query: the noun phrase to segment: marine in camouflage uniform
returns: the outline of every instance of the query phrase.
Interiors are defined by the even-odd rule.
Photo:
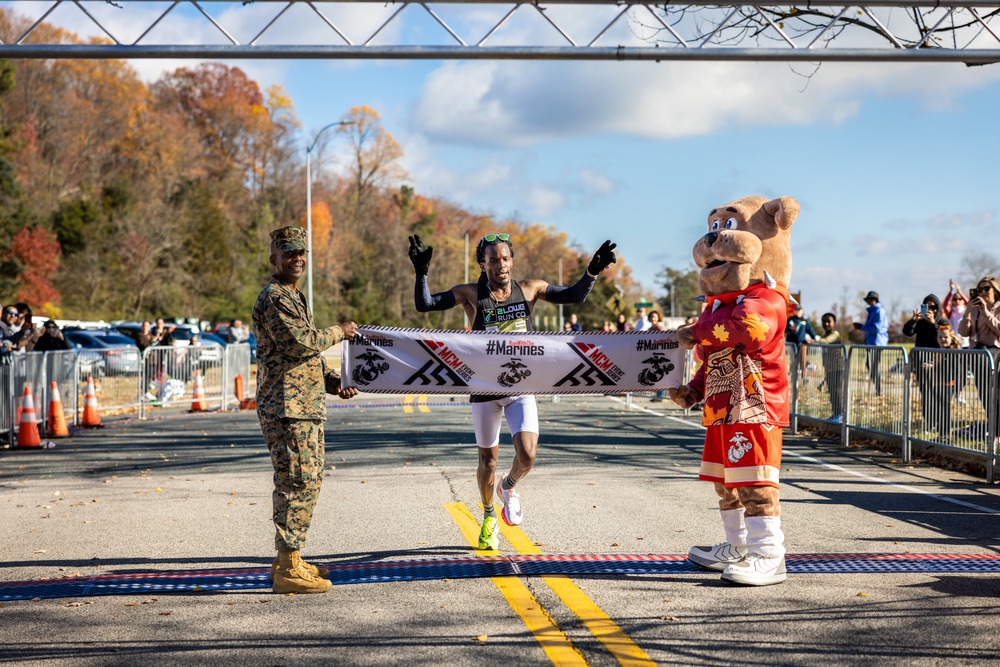
[[[297,552],[303,547],[321,488],[324,465],[324,423],[326,416],[326,392],[338,394],[345,398],[357,392],[339,389],[340,377],[327,367],[321,353],[354,333],[356,326],[353,322],[320,330],[316,329],[304,295],[294,285],[305,269],[306,236],[303,228],[294,226],[272,231],[272,261],[276,272],[257,298],[252,315],[258,348],[257,412],[274,471],[273,520],[275,527],[275,546],[279,554]]]

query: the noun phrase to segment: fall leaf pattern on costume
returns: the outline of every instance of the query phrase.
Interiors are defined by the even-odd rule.
[[[781,286],[770,288],[763,285],[755,285],[739,292],[708,296],[709,304],[695,325],[694,337],[701,344],[706,360],[696,373],[689,386],[704,399],[703,425],[744,424],[770,424],[784,426],[788,424],[788,381],[786,368],[783,331],[785,326],[787,293]]]

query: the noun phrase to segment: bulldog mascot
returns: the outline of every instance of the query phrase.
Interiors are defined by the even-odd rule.
[[[722,572],[723,581],[754,586],[777,584],[786,580],[784,539],[780,522],[779,483],[783,427],[789,424],[788,374],[785,357],[784,336],[790,301],[788,290],[791,268],[790,230],[799,212],[799,203],[788,196],[771,200],[751,195],[710,211],[707,232],[694,246],[693,257],[700,270],[700,288],[705,296],[705,308],[697,322],[678,329],[678,339],[688,350],[699,344],[704,361],[689,384],[669,390],[671,399],[686,409],[704,400],[703,423],[707,428],[699,479],[715,483],[726,541],[712,546],[695,546],[688,553],[689,560],[708,569]]]

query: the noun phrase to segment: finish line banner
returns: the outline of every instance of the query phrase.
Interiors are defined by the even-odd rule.
[[[675,331],[656,331],[613,333],[572,333],[525,332],[504,334],[475,331],[404,329],[362,326],[352,340],[342,347],[341,387],[374,393],[490,394],[498,395],[604,393],[609,392],[648,392],[681,386],[685,353],[678,343]]]

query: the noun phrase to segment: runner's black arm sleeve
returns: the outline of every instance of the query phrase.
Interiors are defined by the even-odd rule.
[[[579,281],[574,285],[570,287],[566,287],[549,285],[546,290],[543,300],[557,304],[574,304],[583,303],[586,299],[591,291],[596,281],[596,277],[586,271]]]
[[[454,293],[450,291],[430,295],[427,275],[417,275],[416,277],[414,297],[415,301],[415,306],[418,312],[426,312],[450,309],[457,304]]]

